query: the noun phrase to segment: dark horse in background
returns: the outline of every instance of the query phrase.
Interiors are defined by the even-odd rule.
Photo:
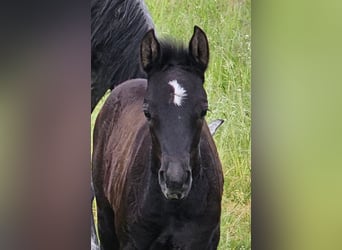
[[[209,55],[208,41],[204,32],[195,26],[194,33],[187,48],[163,41],[158,41],[153,30],[148,31],[142,40],[140,50],[141,64],[148,78],[131,80],[116,87],[106,101],[97,117],[94,132],[92,166],[94,170],[92,174],[97,205],[99,235],[102,249],[192,249],[196,250],[207,249],[216,249],[220,238],[220,221],[223,178],[221,165],[214,142],[205,119],[208,106],[206,93],[203,87],[205,71],[208,65]]]
[[[140,42],[146,32],[150,29],[154,27],[153,22],[148,12],[143,0],[91,0],[91,112],[108,89],[112,89],[117,85],[129,79],[138,78],[146,78],[146,74],[141,68],[139,64],[139,48]]]

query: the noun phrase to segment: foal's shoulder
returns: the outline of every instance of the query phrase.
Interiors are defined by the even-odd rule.
[[[147,79],[132,79],[122,83],[116,87],[114,89],[111,93],[106,100],[99,113],[96,119],[95,128],[100,127],[106,130],[110,130],[111,125],[118,120],[122,113],[125,108],[133,107],[131,105],[141,105],[143,98],[144,98],[147,85]]]
[[[111,93],[115,96],[119,96],[123,98],[128,97],[134,96],[138,96],[144,94],[145,94],[146,89],[147,85],[147,80],[138,78],[139,79],[134,79],[128,80],[122,83],[115,88],[114,89]]]
[[[145,79],[132,79],[122,83],[116,87],[114,89],[109,96],[106,101],[103,108],[111,110],[116,106],[120,105],[118,106],[124,107],[128,105],[131,105],[137,102],[141,102],[145,95],[147,84],[147,80]]]

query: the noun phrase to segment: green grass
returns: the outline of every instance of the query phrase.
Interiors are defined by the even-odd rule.
[[[214,137],[223,167],[225,182],[222,203],[221,228],[221,236],[219,249],[251,249],[250,229],[251,179],[250,175],[251,169],[251,142],[250,138],[251,112],[250,104],[251,90],[251,2],[242,0],[200,0],[184,1],[145,0],[154,22],[158,37],[169,36],[179,38],[188,44],[193,31],[193,26],[197,25],[205,31],[208,37],[210,48],[210,63],[206,75],[205,87],[208,95],[210,111],[207,116],[207,122],[221,117],[225,122]],[[102,102],[92,115],[92,126]]]

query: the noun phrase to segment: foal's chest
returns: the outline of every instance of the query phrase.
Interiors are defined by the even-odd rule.
[[[130,231],[132,239],[136,248],[139,249],[151,249],[149,250],[158,249],[169,250],[177,249],[181,250],[190,249],[206,249],[212,237],[212,231],[203,228],[202,219],[196,220],[187,219],[180,217],[179,218],[172,216],[168,217],[164,216],[160,222],[154,221],[146,221],[132,226]]]

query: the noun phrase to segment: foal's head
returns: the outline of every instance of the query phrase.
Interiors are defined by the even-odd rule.
[[[208,107],[206,93],[203,87],[204,77],[204,73],[207,67],[209,58],[209,53],[208,42],[205,33],[199,28],[195,26],[193,35],[190,41],[188,49],[165,42],[159,42],[155,36],[154,30],[148,31],[141,43],[141,65],[148,75],[148,83],[147,90],[143,106],[143,110],[149,124],[153,147],[152,145],[153,153],[159,161],[157,168],[153,170],[158,174],[159,184],[164,195],[168,199],[182,199],[186,197],[191,189],[193,174],[199,167],[199,144],[202,127]]]

